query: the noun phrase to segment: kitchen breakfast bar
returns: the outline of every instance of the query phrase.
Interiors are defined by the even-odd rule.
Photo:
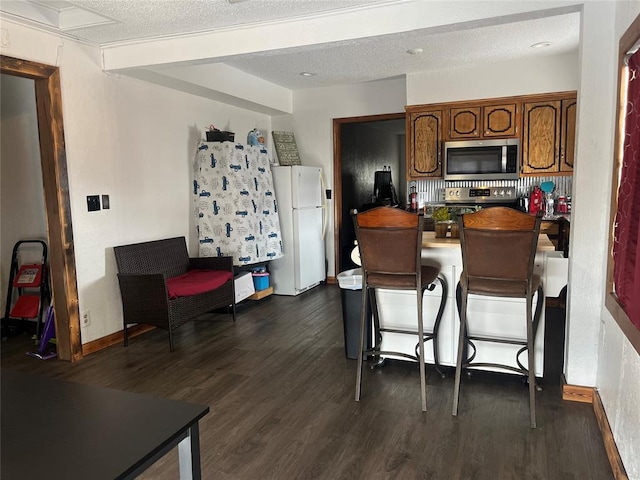
[[[462,269],[462,258],[459,238],[437,238],[433,231],[424,231],[422,243],[422,264],[438,266],[448,283],[447,300],[438,332],[439,364],[449,366],[455,366],[457,349],[459,321],[456,305],[456,288]],[[468,307],[469,332],[502,338],[526,339],[525,310],[525,300],[518,298],[490,297],[470,295]],[[415,292],[379,289],[377,299],[381,326],[386,329],[414,330],[417,322]],[[567,282],[568,259],[563,256],[545,234],[540,234],[535,261],[535,271],[541,276],[545,297],[557,297]],[[477,347],[476,362],[500,363],[517,367],[516,358],[517,346],[490,342],[475,342]],[[416,337],[392,332],[382,332],[384,349],[413,354],[417,342]],[[432,330],[442,293],[441,286],[436,281],[436,289],[425,292],[423,306],[425,330]],[[545,317],[543,308],[535,343],[535,374],[539,377],[543,375]],[[434,363],[432,347],[428,341],[425,345],[425,355],[428,363]],[[511,373],[506,369],[488,368],[497,371]],[[521,355],[521,360],[526,367],[526,355]],[[534,296],[534,305],[537,300]]]

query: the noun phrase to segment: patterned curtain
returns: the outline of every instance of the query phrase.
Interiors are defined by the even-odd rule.
[[[198,147],[196,158],[196,171],[193,193],[197,201],[196,214],[198,218],[199,257],[232,256],[235,267],[273,260],[283,256],[282,241],[277,205],[267,150],[257,146],[252,146],[226,141],[228,142],[201,142]]]
[[[636,52],[629,58],[628,67],[628,84],[625,123],[625,135],[623,149],[622,167],[618,195],[618,208],[616,216],[615,238],[613,255],[614,259],[614,284],[615,292],[626,313],[633,323],[640,329],[640,243],[638,242],[640,218],[640,52]]]

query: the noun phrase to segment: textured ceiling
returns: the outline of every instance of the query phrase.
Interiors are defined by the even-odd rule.
[[[224,60],[226,64],[275,83],[282,83],[285,78],[290,88],[304,88],[318,83],[339,84],[369,81],[423,71],[452,68],[525,58],[540,55],[554,55],[578,51],[580,17],[579,13],[464,30],[436,33],[420,30],[399,34],[365,38],[361,40],[293,49],[288,51],[268,52],[243,56]],[[549,41],[553,45],[545,49],[532,49],[531,45],[541,41]],[[419,47],[424,52],[419,55],[409,55],[406,50]],[[318,73],[318,77],[305,78],[298,74],[303,71]]]
[[[74,36],[102,45],[114,42],[209,31],[238,26],[323,14],[375,4],[394,3],[390,0],[68,0],[1,0],[0,9],[8,10],[13,6],[28,3],[37,6],[50,7],[52,15],[75,7],[99,14],[114,23],[86,28],[75,28],[66,31]]]
[[[287,88],[296,89],[354,83],[402,76],[408,73],[545,55],[577,52],[579,40],[580,13],[564,13],[539,18],[495,21],[492,26],[461,25],[454,29],[429,29],[329,43],[203,60],[197,63],[220,62]],[[152,38],[171,37],[202,32],[213,32],[242,26],[250,36],[252,25],[338,14],[347,10],[361,10],[385,4],[400,4],[408,0],[113,0],[35,0],[29,1],[1,0],[0,9],[14,19],[25,19],[49,29],[101,46]],[[530,45],[543,41],[551,42],[551,47],[533,50]],[[405,52],[411,48],[422,48],[422,55],[410,55]],[[302,77],[298,74],[303,71],[315,73],[313,77]],[[452,8],[461,8],[465,2],[452,2]],[[82,23],[111,22],[87,27]]]

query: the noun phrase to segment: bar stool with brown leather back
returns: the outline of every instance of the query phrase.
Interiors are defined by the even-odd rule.
[[[540,276],[534,273],[534,262],[540,228],[541,218],[506,207],[494,207],[463,215],[459,220],[463,268],[457,288],[457,300],[460,319],[460,327],[452,414],[457,416],[461,373],[462,368],[497,367],[516,372],[529,377],[530,427],[536,429],[535,400],[534,343],[543,301],[543,292]],[[499,338],[486,335],[473,335],[468,333],[467,310],[469,294],[486,296],[526,298],[526,339]],[[518,345],[523,345],[516,355],[517,367],[502,364],[473,362],[476,350],[472,340]],[[474,349],[473,355],[463,362],[463,356],[468,344]],[[526,349],[528,353],[528,362],[525,368],[518,358]],[[532,314],[533,295],[537,292],[536,314]]]
[[[433,340],[435,367],[439,369],[437,342],[438,329],[447,297],[447,284],[438,267],[421,265],[423,217],[395,208],[383,206],[361,213],[353,212],[353,217],[363,270],[362,305],[366,305],[367,295],[369,295],[374,322],[375,344],[373,348],[365,351],[365,336],[366,308],[361,308],[360,337],[357,372],[355,401],[360,400],[364,356],[394,355],[418,361],[420,368],[422,411],[426,411],[426,382],[424,341]],[[386,328],[381,328],[375,292],[377,288],[408,290],[414,290],[417,295],[417,331]],[[434,290],[436,278],[440,281],[442,292],[441,301],[432,332],[425,333],[423,323],[423,295],[426,289]],[[401,352],[383,351],[381,347],[382,331],[405,334],[417,335],[416,355]]]

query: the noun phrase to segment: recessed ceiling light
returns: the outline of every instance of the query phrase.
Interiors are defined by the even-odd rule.
[[[537,48],[535,49],[541,48],[545,48],[551,46],[551,42],[545,41],[546,42],[542,42],[536,43],[531,45],[531,48]]]
[[[317,75],[317,74],[310,72],[306,72],[306,71],[304,72],[300,72],[299,75],[305,77],[311,77]]]
[[[406,52],[412,55],[419,55],[423,53],[423,49],[419,48],[414,48],[407,50],[408,51]]]

